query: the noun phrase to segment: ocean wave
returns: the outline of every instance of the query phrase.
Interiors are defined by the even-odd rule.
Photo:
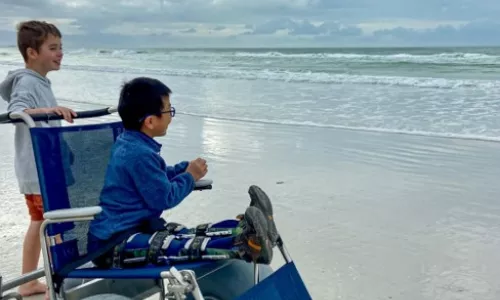
[[[500,66],[500,53],[491,52],[485,53],[464,50],[452,52],[443,51],[439,52],[428,49],[426,53],[418,52],[422,50],[378,50],[362,49],[358,50],[334,49],[315,50],[311,49],[298,49],[288,50],[280,49],[265,51],[257,49],[253,50],[247,49],[144,49],[132,49],[80,48],[66,50],[64,54],[70,57],[76,57],[83,56],[119,58],[144,60],[150,57],[204,58],[253,61],[267,59],[280,61],[293,59],[302,61],[329,62],[377,63],[396,64],[400,63],[415,64],[450,65]],[[1,48],[2,55],[13,55],[15,51],[2,51],[11,49]]]
[[[87,66],[80,66],[74,65],[66,67],[70,69],[103,72],[136,73],[141,73],[170,76],[209,78],[223,78],[245,80],[259,80],[304,83],[333,84],[354,84],[371,85],[394,86],[404,86],[424,88],[449,89],[464,88],[472,88],[486,90],[500,88],[500,81],[496,80],[452,79],[441,78],[421,77],[384,76],[372,75],[336,74],[324,72],[316,72],[308,71],[304,72],[284,71],[278,71],[266,69],[258,70],[216,69],[170,69],[119,67]]]
[[[211,69],[175,69],[122,67],[83,65],[65,65],[64,69],[99,72],[138,74],[145,74],[169,76],[190,77],[220,79],[218,78],[245,80],[259,80],[300,83],[335,84],[380,85],[383,86],[396,86],[441,89],[452,89],[465,88],[483,90],[500,89],[500,80],[458,79],[439,78],[427,77],[414,77],[371,75],[341,74],[335,74],[324,72],[318,72],[306,71],[302,72],[286,71],[281,71],[265,69],[257,70],[242,70],[225,68]],[[7,65],[20,65],[19,63],[7,62],[0,62],[0,64]]]
[[[399,64],[397,63],[418,64],[449,65],[500,65],[500,56],[478,53],[464,53],[460,52],[448,53],[422,54],[401,53],[383,54],[338,53],[292,53],[270,52],[261,53],[255,52],[241,52],[233,54],[237,57],[276,59],[306,59],[319,61],[342,62],[367,63],[382,63]]]
[[[229,121],[238,122],[248,122],[265,124],[269,124],[289,126],[302,126],[324,128],[328,128],[345,130],[370,132],[377,133],[397,134],[421,136],[439,138],[443,138],[467,140],[472,140],[488,142],[500,142],[500,137],[475,134],[449,133],[445,132],[437,132],[418,130],[399,129],[378,127],[350,126],[318,123],[309,121],[301,122],[302,121],[280,120],[257,119],[249,118],[224,117],[185,112],[179,112],[178,115],[186,115],[204,118]]]
[[[73,49],[65,52],[66,55],[71,55],[69,56],[78,55],[88,55],[95,56],[99,55],[103,56],[120,57],[126,57],[139,54],[147,54],[151,52],[144,50],[121,49],[92,49],[80,48],[78,49]]]
[[[185,57],[214,57],[229,58],[252,59],[306,59],[318,61],[319,60],[335,62],[336,61],[351,61],[361,63],[398,63],[431,64],[486,65],[500,65],[500,55],[470,52],[449,52],[422,54],[415,54],[402,52],[398,53],[377,54],[357,53],[333,52],[290,52],[270,51],[266,52],[256,51],[236,51],[198,50],[194,49],[184,50],[162,49],[147,50],[117,49],[113,50],[109,49],[79,49],[69,51],[67,55],[80,55],[78,54],[109,56],[114,57],[126,57],[154,55],[161,54],[170,56]]]
[[[478,133],[453,132],[441,132],[435,131],[414,129],[366,126],[352,126],[337,124],[331,124],[308,121],[287,120],[240,117],[238,116],[234,117],[192,112],[177,112],[178,115],[183,115],[201,118],[234,122],[253,123],[266,124],[284,126],[311,127],[337,129],[342,130],[359,131],[386,134],[396,134],[437,138],[441,138],[465,140],[472,140],[486,142],[493,142],[500,143],[500,134],[495,134],[495,130],[491,131],[491,135],[487,135]],[[57,98],[62,103],[72,103],[105,107],[110,106],[103,103],[88,101],[81,101],[64,98]],[[476,128],[476,131],[484,132],[483,128]],[[475,130],[470,128],[467,131],[472,132]],[[404,122],[400,124],[404,125]]]
[[[398,58],[421,57],[447,57],[451,58],[462,57],[466,56],[467,53],[449,53],[426,54],[418,55],[419,54],[400,53],[381,55],[383,54],[371,54],[349,53],[332,53],[328,52],[308,53],[286,53],[274,51],[267,52],[238,52],[234,53],[235,56],[248,57],[278,57],[301,58],[344,58],[355,59],[371,57],[374,58]],[[493,56],[485,55],[473,53],[468,53],[469,54],[474,56],[489,57],[495,57]]]

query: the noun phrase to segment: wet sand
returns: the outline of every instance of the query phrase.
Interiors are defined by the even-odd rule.
[[[498,201],[500,194],[500,143],[306,127],[238,122],[177,115],[167,136],[159,139],[164,145],[162,152],[168,163],[195,158],[199,155],[207,159],[209,166],[208,178],[214,179],[214,191],[195,193],[168,214],[170,220],[189,224],[232,217],[244,210],[248,203],[247,189],[250,184],[260,185],[273,198],[277,225],[314,299],[483,299],[500,299],[500,286],[497,279],[500,275],[500,205]],[[5,206],[0,218],[0,251],[3,257],[0,269],[4,279],[11,279],[20,273],[22,240],[28,223],[28,213],[22,197],[18,192],[13,167],[13,126],[0,125],[0,137],[3,142],[0,148],[0,198]],[[274,268],[283,263],[277,253]]]

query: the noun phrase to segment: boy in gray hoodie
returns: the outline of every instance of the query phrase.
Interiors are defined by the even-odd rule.
[[[0,85],[0,95],[8,104],[8,112],[24,112],[29,114],[48,113],[55,113],[64,117],[66,121],[72,123],[76,113],[72,110],[58,105],[51,89],[51,82],[46,76],[49,71],[59,70],[63,55],[61,40],[62,36],[57,27],[49,23],[38,21],[27,21],[18,25],[17,44],[25,63],[25,68],[10,71],[5,79]],[[36,270],[38,263],[41,249],[39,233],[40,227],[43,220],[43,207],[29,128],[23,123],[17,123],[15,127],[15,169],[20,191],[25,197],[31,219],[23,245],[22,274]],[[19,292],[23,297],[46,292],[47,286],[36,280],[20,286]],[[60,126],[60,121],[51,121],[49,122],[36,122],[37,126]]]

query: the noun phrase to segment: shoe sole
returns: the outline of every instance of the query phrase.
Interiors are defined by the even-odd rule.
[[[268,237],[268,224],[266,218],[260,209],[257,208],[257,207],[249,206],[245,212],[245,220],[248,224],[253,230],[257,240],[256,243],[250,239],[247,240],[247,243],[250,248],[259,253],[257,263],[262,263],[269,264],[272,259],[272,249],[271,244]]]
[[[276,245],[279,235],[274,221],[273,214],[273,208],[270,199],[264,191],[258,186],[253,185],[249,188],[248,192],[250,196],[251,200],[250,206],[253,206],[261,210],[265,216],[268,224],[268,236],[273,246]]]

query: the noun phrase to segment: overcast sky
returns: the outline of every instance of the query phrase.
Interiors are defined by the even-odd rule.
[[[141,47],[160,46],[181,47],[207,45],[213,46],[381,46],[470,45],[500,45],[500,0],[0,0],[0,45],[15,45],[15,26],[17,22],[30,18],[43,19],[56,23],[63,32],[65,45],[86,46],[114,46]]]

